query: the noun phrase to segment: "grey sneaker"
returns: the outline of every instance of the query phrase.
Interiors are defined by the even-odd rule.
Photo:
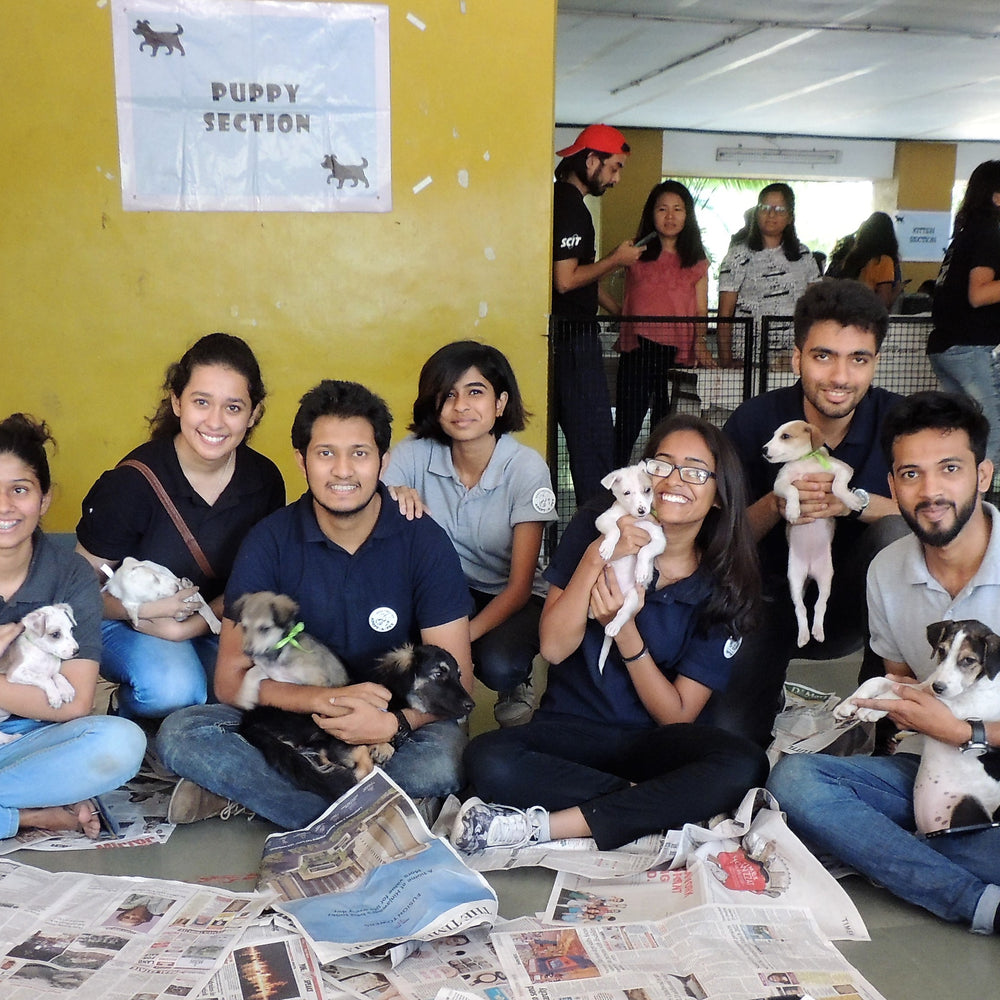
[[[494,707],[494,716],[498,724],[503,728],[521,725],[531,721],[535,708],[535,693],[531,677],[511,691],[499,693],[497,701]]]
[[[537,841],[539,832],[539,815],[544,816],[546,811],[540,806],[531,807],[525,811],[509,806],[483,803],[481,799],[473,797],[462,805],[453,824],[450,836],[451,843],[463,853],[474,854],[495,847],[522,847]]]
[[[174,789],[168,806],[167,819],[169,823],[181,825],[193,823],[218,816],[224,820],[243,814],[252,819],[254,814],[240,804],[217,795],[187,779],[181,778]]]

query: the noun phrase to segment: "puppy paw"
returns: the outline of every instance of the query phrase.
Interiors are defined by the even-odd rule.
[[[854,702],[849,699],[845,699],[833,708],[833,714],[837,719],[846,720],[855,717],[858,710],[858,706]]]
[[[605,538],[599,548],[599,554],[603,560],[608,561],[611,559],[615,547],[617,543],[617,539]]]
[[[380,765],[384,764],[393,756],[395,751],[393,746],[388,743],[381,743],[383,744],[371,745],[367,748],[374,763]]]
[[[797,645],[799,649],[803,647],[810,641],[810,634],[807,628],[804,627],[799,629],[797,637]]]
[[[356,782],[370,774],[374,767],[372,754],[369,751],[369,747],[365,745],[360,745],[353,748],[351,755],[352,761],[352,768]]]

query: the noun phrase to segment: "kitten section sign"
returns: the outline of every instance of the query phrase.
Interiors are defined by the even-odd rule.
[[[375,212],[391,211],[390,89],[389,84],[389,13],[386,5],[235,0],[112,0],[112,23],[123,206],[125,210]]]

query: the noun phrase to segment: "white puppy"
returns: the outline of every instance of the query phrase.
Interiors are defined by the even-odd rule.
[[[0,673],[6,674],[8,682],[38,686],[43,690],[51,707],[56,708],[73,700],[76,693],[70,681],[60,673],[61,662],[75,657],[79,648],[71,632],[76,623],[71,606],[67,604],[58,604],[39,608],[25,615],[21,622],[25,629],[0,657]],[[0,734],[0,745],[10,742],[18,736]],[[0,710],[0,722],[9,717],[10,713]]]
[[[127,556],[112,574],[106,566],[103,571],[110,576],[104,589],[113,596],[118,598],[129,615],[134,628],[138,626],[138,610],[142,604],[163,599],[192,586],[191,580],[179,578],[167,568],[150,560],[139,560]],[[198,594],[186,599],[197,605],[196,610],[205,620],[213,633],[218,634],[222,624],[205,600]]]
[[[927,627],[927,637],[938,665],[932,674],[914,687],[933,693],[945,703],[957,718],[993,721],[1000,719],[1000,638],[978,620],[951,620],[934,623]],[[918,831],[925,834],[951,828],[1000,821],[1000,782],[983,767],[978,754],[926,737],[914,788],[914,814]],[[841,719],[857,718],[862,721],[876,721],[887,715],[884,711],[857,706],[856,699],[899,700],[888,677],[875,677],[866,681],[850,696],[834,708],[834,715]]]
[[[801,515],[799,493],[793,482],[808,473],[833,473],[831,493],[850,509],[856,511],[862,509],[862,503],[848,486],[854,471],[847,464],[830,456],[816,427],[803,420],[794,420],[781,425],[761,450],[765,459],[773,464],[784,463],[774,483],[774,493],[785,500],[785,519],[794,523]],[[831,548],[835,524],[832,517],[821,517],[807,524],[787,524],[789,555],[787,573],[798,626],[797,645],[802,648],[809,642],[810,632],[804,600],[804,593],[808,579],[816,580],[818,590],[811,633],[818,642],[825,641],[824,621],[834,573]]]
[[[599,659],[599,668],[602,673],[613,638],[635,613],[639,600],[636,585],[644,587],[652,580],[654,559],[666,548],[666,539],[661,527],[652,514],[653,496],[652,479],[641,465],[618,469],[604,477],[601,484],[615,495],[615,503],[595,520],[595,525],[604,537],[599,550],[602,559],[609,561],[620,538],[619,518],[626,514],[633,515],[651,538],[635,555],[624,556],[610,563],[626,602],[616,615],[605,627],[605,638]]]

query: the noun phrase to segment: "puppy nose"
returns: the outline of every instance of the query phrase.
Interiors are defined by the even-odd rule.
[[[932,686],[933,691],[937,694],[940,695],[944,693],[946,689],[946,685],[940,682],[935,682]]]
[[[763,457],[767,458],[769,457],[768,450],[768,446],[766,445],[762,447],[761,452],[763,456]]]

